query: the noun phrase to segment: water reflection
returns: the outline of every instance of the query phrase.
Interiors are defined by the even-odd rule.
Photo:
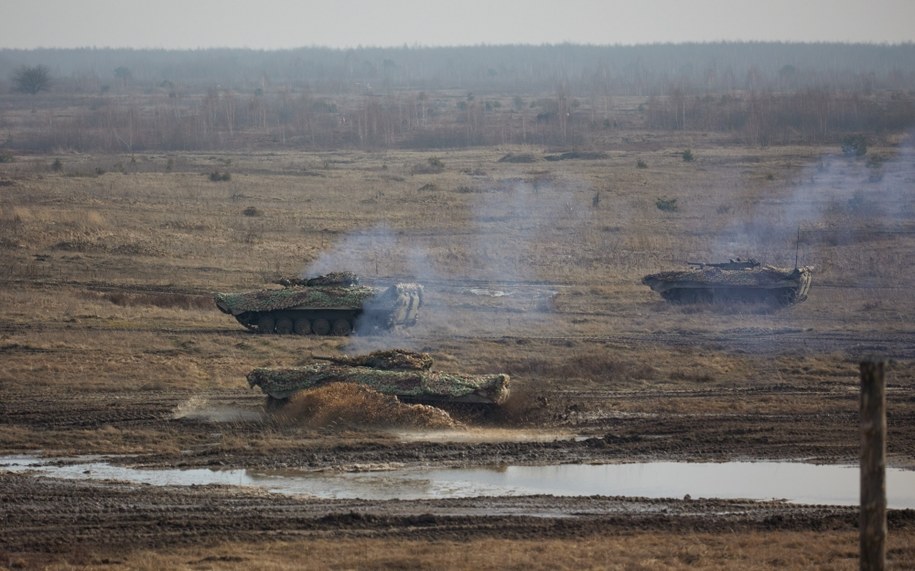
[[[0,456],[0,470],[23,473],[28,472],[69,479],[117,480],[154,485],[227,485],[257,487],[275,493],[340,499],[401,500],[544,494],[563,496],[589,496],[593,495],[659,498],[709,498],[784,499],[794,503],[832,505],[857,505],[859,501],[859,472],[856,466],[815,465],[793,462],[755,462],[699,463],[658,462],[633,464],[522,466],[491,468],[432,470],[407,469],[359,472],[316,472],[188,469],[146,470],[117,466],[102,462],[57,463],[31,456]],[[890,508],[915,508],[915,471],[887,469],[888,504]]]

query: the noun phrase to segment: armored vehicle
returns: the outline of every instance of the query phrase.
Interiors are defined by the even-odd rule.
[[[788,305],[802,302],[807,299],[812,277],[811,267],[780,268],[761,264],[753,259],[743,260],[736,258],[724,263],[709,263],[689,262],[690,269],[661,272],[645,276],[642,281],[666,300],[676,303],[747,302],[781,305]]]
[[[357,275],[348,272],[338,272],[310,279],[282,278],[275,283],[281,287],[241,293],[217,293],[214,297],[217,307],[225,313],[232,315],[246,328],[261,333],[333,335],[348,335],[356,329],[367,333],[415,324],[423,299],[423,286],[413,283],[399,283],[386,288],[379,288],[360,285]]]
[[[433,404],[452,403],[501,404],[509,397],[509,376],[504,374],[472,375],[432,371],[432,360],[431,355],[400,350],[377,351],[361,357],[315,357],[322,362],[297,367],[275,368],[256,368],[246,376],[250,387],[258,386],[268,397],[268,408],[274,408],[284,402],[294,393],[332,383],[343,382],[362,384],[384,394],[393,394],[403,401]]]

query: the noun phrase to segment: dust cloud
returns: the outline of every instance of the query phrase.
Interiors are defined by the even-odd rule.
[[[911,216],[913,208],[909,190],[915,154],[910,133],[906,143],[896,147],[891,155],[872,151],[863,156],[847,156],[839,152],[822,156],[804,167],[785,184],[774,183],[771,191],[753,196],[723,197],[717,208],[728,208],[730,203],[745,203],[746,211],[735,213],[721,229],[714,243],[709,246],[714,260],[725,260],[736,255],[756,258],[762,262],[788,267],[796,264],[821,267],[824,262],[819,246],[824,243],[835,245],[852,244],[876,232],[894,232],[902,219]]]
[[[173,409],[171,419],[176,420],[195,420],[216,423],[225,423],[249,421],[258,421],[261,417],[261,413],[257,411],[238,407],[211,404],[207,397],[193,396],[178,405]]]
[[[352,271],[367,285],[386,287],[398,282],[417,282],[425,287],[425,303],[420,312],[420,330],[438,335],[466,335],[472,329],[476,335],[507,335],[551,319],[557,291],[542,283],[536,271],[536,260],[543,243],[572,239],[564,229],[583,227],[593,210],[590,206],[593,192],[584,182],[543,177],[533,180],[518,177],[486,182],[475,192],[466,207],[469,217],[468,226],[457,235],[435,235],[440,231],[432,229],[432,234],[395,232],[383,225],[350,233],[307,266],[300,275],[305,279],[335,271]],[[363,338],[358,335],[351,337],[347,351],[355,351],[414,346],[411,334],[391,336],[384,344]],[[474,320],[473,310],[485,307],[496,308],[505,319]]]
[[[462,427],[444,411],[432,406],[402,403],[395,396],[382,394],[367,387],[351,383],[335,383],[294,394],[286,405],[275,413],[275,418],[282,424],[318,429],[356,429],[363,428],[384,429],[391,428],[414,429],[452,429]]]

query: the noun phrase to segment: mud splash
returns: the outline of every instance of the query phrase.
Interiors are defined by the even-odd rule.
[[[193,420],[217,423],[247,422],[260,420],[262,416],[259,411],[224,405],[215,404],[205,397],[195,396],[181,403],[174,408],[171,415],[173,420]]]
[[[833,466],[786,462],[683,463],[665,462],[634,464],[521,466],[488,468],[433,470],[394,468],[385,470],[378,467],[365,471],[334,472],[227,470],[147,470],[118,466],[99,461],[41,459],[35,456],[0,456],[0,470],[69,479],[113,480],[160,486],[226,485],[256,488],[273,493],[333,499],[398,500],[545,495],[576,497],[599,496],[662,498],[781,500],[791,503],[813,505],[858,505],[859,472],[856,466]],[[887,469],[888,506],[893,509],[915,508],[915,471]]]
[[[382,394],[367,387],[352,383],[335,383],[294,394],[285,405],[274,416],[280,422],[312,428],[361,428],[410,429],[452,429],[461,426],[447,412],[431,406],[403,403],[394,396]]]

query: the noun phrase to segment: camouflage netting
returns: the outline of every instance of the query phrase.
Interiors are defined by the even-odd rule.
[[[354,272],[332,272],[327,274],[311,278],[285,277],[280,278],[274,282],[285,287],[303,287],[326,286],[351,286],[359,284],[359,278]]]
[[[809,274],[809,269],[805,268],[793,269],[786,269],[764,266],[759,268],[730,270],[713,267],[707,267],[678,271],[667,271],[649,275],[644,277],[642,282],[649,286],[654,283],[670,285],[672,287],[682,287],[689,284],[708,286],[724,285],[729,286],[774,287],[789,287],[799,285],[804,274]]]
[[[218,306],[228,308],[228,312],[237,315],[244,312],[257,311],[272,311],[297,308],[322,309],[343,309],[360,310],[365,302],[373,298],[378,292],[373,288],[365,286],[321,286],[319,287],[272,289],[238,293],[218,293],[215,297]]]
[[[509,377],[503,374],[481,375],[463,375],[423,370],[389,370],[326,363],[298,367],[280,368],[256,368],[246,375],[250,386],[259,386],[266,394],[278,399],[284,399],[299,391],[314,388],[336,382],[356,383],[367,386],[379,392],[425,402],[472,402],[501,404],[508,396]]]
[[[433,363],[432,357],[427,353],[420,353],[397,349],[376,351],[367,355],[351,357],[347,356],[338,357],[326,356],[316,357],[321,360],[331,361],[335,364],[356,367],[368,367],[381,370],[430,370]]]

